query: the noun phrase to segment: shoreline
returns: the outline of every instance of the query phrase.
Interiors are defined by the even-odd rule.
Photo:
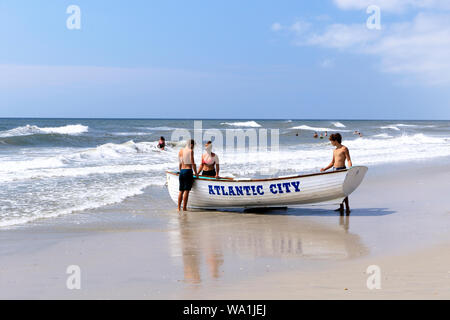
[[[247,299],[268,298],[272,299],[333,298],[402,298],[402,293],[396,287],[413,292],[405,298],[436,298],[447,297],[437,285],[449,275],[443,273],[450,262],[448,254],[436,255],[450,243],[448,232],[450,225],[450,200],[445,197],[450,182],[450,166],[444,164],[432,167],[419,163],[405,167],[401,164],[375,168],[351,198],[352,215],[342,217],[326,208],[297,208],[260,214],[231,211],[192,211],[180,217],[166,193],[155,187],[147,188],[142,195],[130,198],[121,203],[78,214],[69,215],[0,231],[0,299],[33,298],[79,299],[88,298],[129,299]],[[367,264],[379,263],[389,279],[398,277],[375,295],[365,287]],[[67,265],[80,265],[84,277],[82,290],[68,290],[65,286]],[[418,280],[429,279],[418,287],[405,284],[406,279]],[[410,261],[417,262],[417,268],[408,268]],[[433,286],[439,289],[436,297],[432,293]],[[251,292],[247,296],[235,288]],[[295,284],[313,283],[296,288]],[[441,289],[448,288],[446,281]],[[342,293],[342,286],[349,289]]]

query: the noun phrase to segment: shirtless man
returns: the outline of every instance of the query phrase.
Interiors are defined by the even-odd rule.
[[[186,147],[180,150],[178,155],[179,159],[179,168],[180,172],[179,177],[179,186],[178,207],[178,211],[182,210],[181,209],[181,205],[183,202],[183,211],[187,211],[187,205],[189,197],[189,193],[192,187],[194,180],[194,175],[198,176],[196,165],[194,159],[194,148],[195,144],[194,140],[191,139],[186,142]]]
[[[321,169],[320,171],[323,172],[331,168],[335,171],[338,170],[342,170],[346,169],[345,161],[347,160],[348,166],[352,168],[352,163],[349,151],[347,147],[341,144],[342,142],[342,137],[339,133],[335,133],[330,135],[329,139],[332,145],[337,148],[333,151],[333,157],[331,163],[326,167]],[[347,216],[350,212],[348,197],[347,196],[344,200]],[[340,208],[336,210],[344,213],[344,206],[341,202]]]

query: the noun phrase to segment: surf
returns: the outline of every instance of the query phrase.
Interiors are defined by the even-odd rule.
[[[76,135],[88,132],[89,128],[90,127],[79,124],[73,125],[69,125],[58,127],[40,127],[33,125],[27,125],[4,131],[0,132],[0,137],[7,138],[7,137],[24,136],[40,134],[51,134],[72,135]]]

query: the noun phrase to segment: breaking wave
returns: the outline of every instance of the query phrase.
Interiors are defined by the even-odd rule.
[[[254,121],[247,121],[243,122],[231,122],[233,123],[227,122],[222,123],[220,124],[224,125],[239,127],[253,127],[255,128],[260,127],[262,126],[258,123]]]
[[[321,131],[336,131],[336,129],[329,128],[323,127],[314,127],[306,125],[301,125],[299,126],[293,127],[290,129],[299,130],[304,130],[320,132]],[[350,130],[339,130],[339,131],[343,132],[347,132]]]
[[[333,124],[332,122],[333,126],[340,128],[345,128],[346,126],[340,122],[333,122]]]
[[[48,134],[73,135],[77,135],[88,132],[89,127],[79,124],[74,125],[68,125],[60,127],[47,127],[41,128],[37,126],[33,125],[28,125],[20,127],[15,128],[10,130],[0,132],[0,137],[7,138],[5,137],[27,136],[31,135]]]

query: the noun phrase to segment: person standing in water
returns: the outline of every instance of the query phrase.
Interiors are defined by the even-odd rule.
[[[162,136],[161,136],[158,143],[158,148],[162,149],[160,150],[165,150],[165,138]]]
[[[333,151],[333,156],[332,160],[330,164],[324,168],[319,171],[324,172],[333,167],[333,171],[342,170],[346,169],[345,161],[347,160],[348,166],[352,168],[352,163],[349,151],[347,147],[341,144],[342,142],[342,137],[340,133],[336,133],[330,135],[329,139],[332,145],[337,148]],[[344,202],[346,207],[346,213],[350,214],[349,201],[347,196],[341,204],[340,203],[340,208],[335,211],[344,212]]]
[[[195,176],[198,176],[196,165],[194,159],[194,150],[195,142],[192,138],[186,142],[186,147],[179,151],[179,168],[180,172],[179,177],[179,184],[178,207],[178,211],[182,210],[181,209],[181,205],[183,202],[183,211],[187,211],[187,205],[190,191],[192,187],[194,181],[193,172],[194,170]]]
[[[209,141],[205,144],[205,147],[206,151],[202,156],[201,164],[198,171],[204,176],[211,176],[217,178],[219,177],[220,166],[219,165],[219,158],[217,154],[212,152],[212,143],[213,142]]]

